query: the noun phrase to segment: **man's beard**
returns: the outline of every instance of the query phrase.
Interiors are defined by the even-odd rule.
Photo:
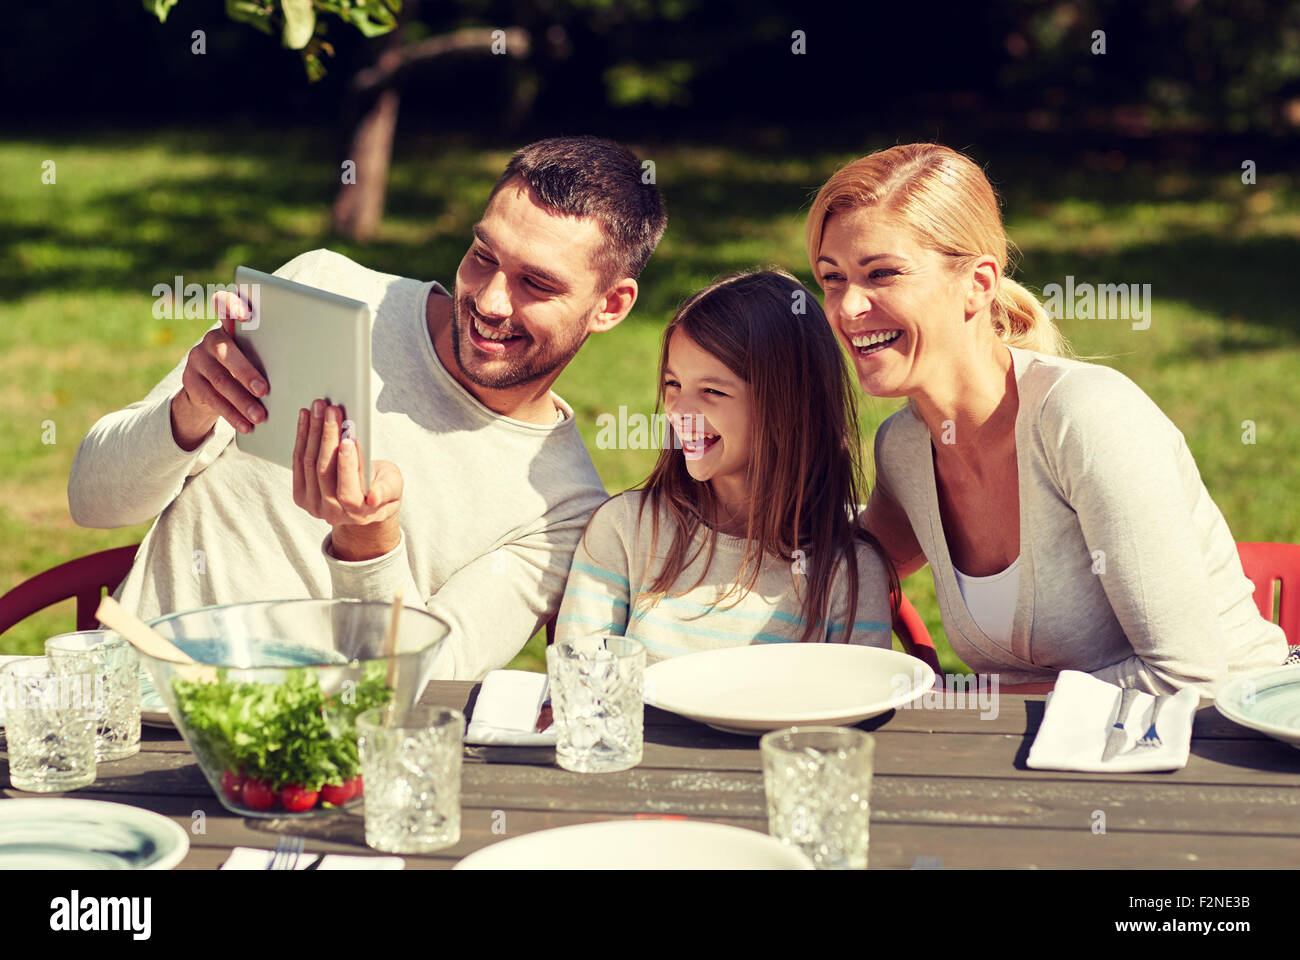
[[[475,385],[490,389],[509,389],[546,377],[565,366],[577,353],[586,339],[585,323],[575,327],[576,337],[556,347],[552,344],[539,348],[534,344],[519,356],[515,357],[489,375],[481,367],[473,369],[466,365],[462,352],[462,336],[468,337],[468,325],[476,315],[470,298],[462,298],[458,295],[453,298],[452,323],[452,337],[453,355],[462,374]],[[477,360],[477,351],[470,355]],[[484,322],[491,329],[491,324]]]

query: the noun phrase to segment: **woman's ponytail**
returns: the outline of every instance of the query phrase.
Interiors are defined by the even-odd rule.
[[[991,315],[994,328],[1001,340],[1011,346],[1057,356],[1068,355],[1068,345],[1048,312],[1035,295],[1017,282],[1003,276],[1000,281],[996,299],[991,308]]]

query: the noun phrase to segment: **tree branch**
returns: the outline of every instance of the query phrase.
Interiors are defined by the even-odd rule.
[[[399,73],[415,63],[451,53],[475,50],[489,51],[494,39],[495,28],[464,28],[450,33],[432,37],[416,43],[394,47],[384,51],[373,66],[358,71],[352,79],[353,94],[362,94],[391,85]],[[506,54],[518,58],[528,55],[530,44],[529,34],[521,28],[511,27],[504,30]]]

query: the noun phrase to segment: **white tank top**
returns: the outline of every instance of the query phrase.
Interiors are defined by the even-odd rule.
[[[954,567],[954,573],[964,602],[972,618],[980,629],[992,640],[1004,646],[1009,647],[1019,588],[1019,556],[1005,570],[989,576],[975,577],[965,575]]]

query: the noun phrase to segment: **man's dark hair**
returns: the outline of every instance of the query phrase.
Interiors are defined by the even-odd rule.
[[[665,230],[666,214],[661,194],[654,182],[644,182],[641,161],[629,150],[616,142],[591,136],[543,139],[518,150],[511,158],[488,200],[513,178],[520,177],[538,201],[564,215],[597,219],[606,236],[595,265],[603,286],[622,276],[637,278]]]

